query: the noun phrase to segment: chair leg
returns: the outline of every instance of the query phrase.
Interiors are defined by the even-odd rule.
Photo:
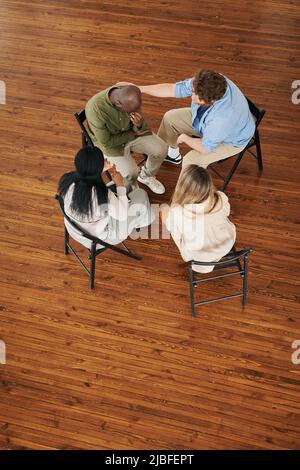
[[[225,190],[229,183],[240,162],[246,150],[245,149],[241,151],[236,160],[233,166],[226,177],[223,185],[221,189],[221,191],[225,191]]]
[[[90,260],[91,258],[90,271],[90,288],[93,289],[94,287],[95,270],[96,256],[96,245],[97,244],[93,243],[91,249]]]
[[[194,294],[193,274],[193,273],[191,264],[188,268],[189,270],[189,278],[190,296],[191,307],[192,313],[192,317],[195,317],[196,315],[195,309]]]
[[[82,148],[86,148],[87,144],[87,141],[84,133],[82,131]]]
[[[262,172],[263,168],[262,156],[260,143],[260,139],[258,130],[256,130],[255,135],[255,139],[257,155],[257,159],[259,172]]]
[[[243,271],[243,269],[240,261],[239,258],[236,262],[236,264],[239,270],[242,271]],[[237,251],[237,249],[236,251],[235,244],[232,248],[232,250],[236,255]],[[243,278],[244,277],[244,273],[241,273],[241,277]]]
[[[64,254],[67,255],[68,255],[69,251],[68,245],[69,241],[69,234],[65,226],[64,244]]]
[[[247,283],[248,277],[247,279],[248,273],[248,257],[249,256],[245,255],[244,260],[244,269],[243,286],[243,295],[242,302],[243,308],[246,304],[247,298]]]

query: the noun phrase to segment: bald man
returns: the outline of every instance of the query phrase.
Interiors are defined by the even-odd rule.
[[[121,173],[128,191],[137,186],[137,181],[146,185],[156,194],[163,194],[165,189],[162,183],[157,180],[156,174],[167,153],[167,144],[159,137],[153,133],[146,123],[141,113],[142,98],[140,89],[134,85],[122,86],[114,85],[94,95],[87,103],[85,109],[89,134],[95,146],[101,149],[104,155],[111,163],[116,165],[117,170]],[[139,174],[139,168],[131,154],[133,152],[141,153],[149,156]]]

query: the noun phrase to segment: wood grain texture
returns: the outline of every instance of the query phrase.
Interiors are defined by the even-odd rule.
[[[0,0],[0,79],[7,83],[7,104],[0,105],[1,153],[1,220],[0,337],[7,345],[7,365],[0,365],[0,448],[8,449],[297,449],[300,444],[300,367],[291,363],[292,341],[300,339],[299,292],[299,120],[300,107],[291,103],[291,82],[300,78],[299,55],[299,5],[297,1],[254,0],[250,2],[220,1],[149,1],[35,0]],[[88,289],[88,278],[71,256],[64,257],[62,221],[53,198],[60,175],[71,169],[74,156],[80,145],[80,133],[73,116],[93,94],[121,79],[143,84],[177,81],[188,77],[201,66],[226,73],[255,102],[268,110],[261,128],[264,171],[260,178],[251,157],[245,159],[228,189],[232,210],[232,220],[237,224],[238,247],[252,246],[254,252],[250,259],[249,302],[243,312],[238,299],[201,307],[195,320],[191,318],[187,274],[172,240],[130,240],[129,245],[144,258],[138,262],[107,252],[97,259],[95,292]],[[159,99],[144,96],[144,111],[153,128],[157,129],[163,113],[170,108],[188,105],[187,100]],[[153,202],[168,202],[180,170],[164,164],[158,174],[166,186],[166,195],[150,197]],[[232,281],[226,281],[217,288],[229,288]],[[207,295],[213,294],[213,287],[207,286]]]

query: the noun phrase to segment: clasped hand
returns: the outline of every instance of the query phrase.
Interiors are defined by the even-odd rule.
[[[130,119],[132,122],[138,129],[142,127],[143,121],[143,117],[140,113],[136,112],[132,112],[131,114],[130,112]]]
[[[102,173],[102,178],[104,183],[106,184],[110,182],[110,180],[107,173],[109,173],[109,174],[116,185],[117,187],[122,186],[124,186],[124,181],[123,177],[120,172],[117,171],[115,164],[112,165],[109,161],[109,160],[106,159]]]

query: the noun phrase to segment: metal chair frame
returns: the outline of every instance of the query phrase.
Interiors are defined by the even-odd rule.
[[[234,164],[228,172],[226,176],[221,174],[212,166],[209,167],[211,171],[217,175],[223,182],[222,186],[221,191],[225,191],[227,187],[239,165],[245,153],[249,152],[257,161],[259,173],[263,172],[263,165],[261,147],[260,143],[260,139],[258,127],[262,120],[264,116],[266,111],[257,107],[249,98],[245,98],[247,99],[251,114],[255,117],[255,131],[253,136],[249,142],[243,150],[238,154],[216,162],[216,163],[220,164],[230,158],[235,158]],[[251,151],[252,147],[256,147],[256,152]]]
[[[201,305],[232,298],[242,297],[242,305],[245,306],[247,298],[247,288],[248,266],[248,255],[253,251],[250,247],[237,252],[234,246],[231,251],[219,261],[215,262],[202,262],[193,260],[188,263],[189,276],[190,296],[192,315],[194,318],[196,314],[195,306]],[[197,287],[198,283],[209,281],[235,275],[241,275],[243,282],[242,293],[227,295],[208,300],[195,302],[194,288]],[[229,272],[215,276],[205,277],[204,273],[199,273],[193,270],[193,265],[204,266],[214,266],[213,272],[220,270],[225,270],[233,267],[238,269],[237,271]]]
[[[89,285],[92,290],[94,288],[95,272],[96,257],[100,254],[104,252],[105,250],[110,249],[116,252],[137,260],[141,260],[143,258],[134,254],[127,246],[124,242],[120,242],[124,248],[124,249],[114,245],[112,245],[100,239],[89,234],[76,223],[65,213],[63,198],[57,194],[53,197],[58,201],[63,216],[70,224],[74,228],[85,238],[91,241],[91,249],[84,247],[89,251],[90,266],[90,270],[86,265],[79,256],[74,248],[70,245],[70,235],[65,225],[64,240],[64,252],[67,256],[70,250],[84,270],[88,273],[89,277]],[[97,249],[98,244],[102,245],[102,248]]]

